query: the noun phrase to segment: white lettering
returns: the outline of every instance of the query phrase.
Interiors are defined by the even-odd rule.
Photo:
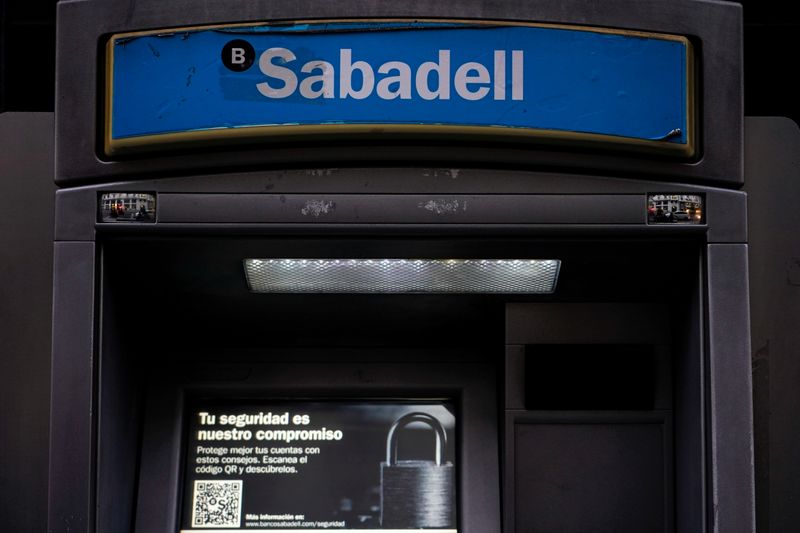
[[[275,88],[266,81],[255,85],[261,94],[269,98],[285,98],[293,94],[297,87],[297,76],[288,68],[277,65],[272,62],[273,58],[280,58],[285,64],[294,61],[296,57],[292,51],[284,48],[271,48],[262,53],[259,60],[259,67],[262,73],[269,77],[278,79],[283,81],[283,87]]]
[[[494,50],[494,77],[493,81],[494,89],[494,100],[505,100],[506,96],[506,83],[505,66],[506,56],[505,51],[499,50]]]
[[[423,99],[428,100],[433,100],[438,98],[442,100],[448,100],[450,97],[450,50],[440,50],[438,56],[438,62],[426,62],[421,64],[416,73],[416,90]],[[438,84],[436,90],[430,89],[429,80],[429,76],[431,72],[436,72],[438,79]]]
[[[357,99],[362,99],[366,98],[372,93],[374,86],[374,73],[370,65],[363,61],[357,61],[352,64],[352,53],[351,49],[341,49],[340,54],[340,98],[344,98],[351,97]],[[360,89],[354,90],[352,86],[352,75],[354,70],[360,70],[362,77],[362,84]]]
[[[511,50],[510,74],[507,65],[508,50],[492,50],[492,65],[472,61],[460,64],[451,78],[451,50],[438,50],[437,61],[422,62],[414,73],[408,63],[401,61],[388,61],[377,67],[377,73],[370,64],[362,60],[354,60],[352,49],[340,49],[338,66],[323,60],[309,60],[297,71],[288,66],[298,58],[291,50],[284,48],[269,48],[259,56],[259,69],[268,78],[255,86],[264,97],[276,99],[286,98],[294,94],[299,87],[300,97],[307,99],[332,98],[363,100],[377,93],[377,97],[384,100],[409,100],[418,95],[423,100],[450,100],[452,87],[459,98],[469,101],[477,101],[488,97],[500,102],[507,99],[510,85],[510,99],[519,101],[524,99],[524,51]],[[244,48],[233,48],[231,52],[231,64],[241,64],[246,61]]]
[[[324,61],[310,61],[303,65],[300,72],[307,73],[311,73],[316,70],[320,70],[321,74],[308,76],[300,83],[300,94],[304,97],[310,99],[318,98],[321,96],[325,98],[334,98],[334,68],[332,64]],[[321,83],[321,87],[317,89],[312,88],[315,83]]]
[[[524,89],[523,85],[524,81],[524,58],[523,51],[519,50],[514,50],[512,53],[512,100],[523,100],[524,96]]]
[[[377,93],[380,98],[388,100],[397,98],[406,99],[411,99],[411,70],[408,64],[397,61],[393,61],[382,64],[378,69],[378,73],[383,74],[387,74],[394,69],[399,74],[392,76],[387,76],[380,80],[377,85]],[[393,90],[389,87],[396,84],[398,89]]]
[[[484,65],[474,62],[467,62],[459,67],[455,75],[455,79],[454,83],[456,91],[461,97],[467,100],[479,100],[485,97],[491,90],[487,87],[480,87],[475,90],[470,90],[469,84],[487,84],[491,81],[488,70]],[[477,73],[476,75],[469,75],[473,71]]]
[[[231,48],[231,64],[243,64],[245,61],[245,49],[241,48]]]

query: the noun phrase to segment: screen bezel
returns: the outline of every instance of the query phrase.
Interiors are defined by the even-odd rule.
[[[416,361],[405,363],[251,363],[239,365],[219,363],[215,373],[213,363],[202,372],[189,368],[165,373],[149,387],[146,402],[135,513],[134,532],[176,533],[180,529],[186,444],[187,410],[195,400],[260,400],[321,401],[451,401],[455,406],[457,419],[456,524],[459,533],[500,533],[499,437],[495,369],[488,363],[450,362],[427,363]]]

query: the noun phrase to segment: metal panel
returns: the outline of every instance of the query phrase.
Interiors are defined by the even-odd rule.
[[[676,513],[676,530],[697,533],[707,532],[707,482],[706,395],[705,318],[705,263],[698,258],[695,268],[697,283],[692,288],[685,303],[686,312],[672,320],[673,343],[672,347],[674,392],[675,450],[676,486],[681,488],[675,493]]]
[[[736,191],[720,191],[720,194],[707,195],[706,211],[708,215],[707,222],[710,228],[709,235],[709,242],[726,243],[743,243],[747,241],[747,211],[746,194]]]
[[[506,344],[556,344],[565,343],[572,344],[595,343],[642,343],[669,344],[669,328],[668,311],[654,304],[600,303],[530,303],[506,304]]]
[[[177,529],[178,501],[179,474],[183,450],[180,444],[184,426],[183,419],[183,391],[157,386],[148,391],[147,415],[145,419],[141,455],[148,460],[139,465],[135,521],[134,533],[171,533]]]
[[[745,167],[748,198],[750,241],[750,295],[752,319],[752,348],[754,391],[754,429],[755,437],[757,520],[758,531],[769,532],[800,531],[800,508],[797,504],[797,490],[800,477],[800,399],[800,358],[797,353],[800,341],[800,208],[800,165],[798,159],[800,152],[800,127],[789,119],[774,117],[747,117]]]
[[[96,191],[82,189],[56,190],[55,213],[55,241],[93,241],[95,237],[94,227],[97,217],[98,196]]]
[[[746,235],[744,216],[745,196],[742,192],[684,184],[665,184],[649,181],[549,173],[460,168],[312,168],[304,169],[200,176],[119,183],[59,190],[56,206],[56,240],[94,240],[99,194],[103,192],[157,192],[171,213],[150,228],[141,228],[141,224],[103,224],[103,229],[150,232],[175,231],[178,222],[162,223],[180,215],[182,232],[194,226],[196,231],[226,232],[241,231],[268,233],[288,229],[272,221],[296,219],[294,231],[323,231],[330,217],[346,220],[352,231],[377,231],[376,222],[385,222],[381,230],[396,231],[383,219],[385,215],[416,222],[420,227],[414,230],[407,223],[402,231],[432,231],[421,226],[423,218],[451,231],[488,233],[492,228],[452,224],[447,221],[485,220],[495,231],[523,231],[529,234],[590,234],[615,232],[657,236],[673,233],[683,235],[705,233],[709,242],[744,242]],[[645,195],[654,191],[705,195],[709,220],[706,226],[669,225],[645,226]],[[333,196],[346,198],[347,202],[325,213],[324,202]],[[467,212],[460,212],[452,201],[475,196],[478,201],[467,205]],[[400,198],[407,211],[394,204],[394,198]],[[499,224],[503,220],[517,221],[521,224]],[[627,221],[611,226],[609,221]],[[280,202],[281,196],[294,201]],[[542,220],[541,224],[532,226],[534,220]],[[564,201],[560,206],[553,204],[555,200]],[[364,219],[372,222],[359,225]]]
[[[662,179],[671,175],[686,181],[716,182],[730,187],[742,184],[742,154],[741,5],[709,1],[670,2],[631,0],[604,1],[602,9],[584,0],[544,0],[536,2],[465,0],[438,3],[423,1],[398,3],[350,1],[330,3],[308,1],[282,2],[271,0],[232,0],[198,4],[190,1],[167,2],[144,0],[135,3],[95,0],[83,2],[62,2],[58,4],[57,129],[57,180],[62,186],[127,176],[138,179],[159,174],[196,172],[205,169],[223,171],[235,167],[277,167],[291,163],[399,161],[417,165],[424,161],[448,162],[459,161],[460,165],[492,164],[589,169]],[[319,142],[302,146],[262,145],[261,149],[166,155],[157,159],[104,161],[98,157],[100,116],[97,80],[101,78],[99,51],[100,36],[128,31],[219,23],[223,21],[254,22],[347,17],[483,19],[597,26],[690,36],[700,44],[703,56],[699,62],[701,115],[698,120],[702,156],[695,162],[579,152],[568,155],[545,147],[533,149],[526,147],[502,148],[481,143],[435,143],[419,141],[396,145],[371,141],[368,150],[362,145],[335,145]]]
[[[48,531],[55,533],[70,533],[91,531],[92,526],[92,494],[94,465],[93,406],[94,338],[95,272],[95,243],[62,242],[55,244],[54,267],[53,347],[52,368],[49,497]]]
[[[505,377],[504,381],[505,389],[505,409],[525,409],[525,349],[523,345],[506,345],[505,350]]]
[[[534,196],[512,195],[444,195],[440,196],[420,195],[284,195],[160,194],[159,199],[159,223],[337,223],[382,224],[405,223],[419,223],[552,224],[643,224],[645,215],[645,197],[634,195],[548,195]]]
[[[721,533],[755,532],[753,454],[752,400],[750,351],[747,246],[731,244],[708,245],[708,305],[710,426],[711,478],[711,495],[713,507],[713,531]]]
[[[0,193],[3,207],[3,221],[0,225],[0,347],[0,474],[0,513],[3,531],[44,531],[46,525],[47,475],[50,353],[51,355],[53,195],[54,186],[51,180],[53,172],[52,113],[1,113],[0,118]]]
[[[673,471],[673,441],[671,416],[668,411],[587,412],[583,411],[510,411],[506,412],[506,449],[508,460],[504,470],[506,474],[506,532],[548,531],[581,532],[589,530],[623,532],[674,532]]]

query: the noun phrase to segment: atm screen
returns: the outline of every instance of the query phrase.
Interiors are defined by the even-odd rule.
[[[222,530],[271,531],[369,530],[396,531],[419,529],[451,533],[457,532],[456,412],[454,402],[439,400],[388,401],[370,400],[284,402],[243,400],[239,401],[199,401],[189,409],[182,497],[181,532]]]

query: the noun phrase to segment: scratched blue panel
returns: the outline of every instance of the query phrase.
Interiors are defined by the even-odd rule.
[[[212,29],[115,39],[113,44],[112,103],[112,140],[175,132],[268,125],[362,124],[436,124],[548,129],[687,143],[687,104],[686,47],[682,41],[543,27],[393,22],[369,23],[313,24]],[[377,72],[381,65],[390,61],[407,63],[411,76],[409,98],[383,99],[373,90],[367,98],[340,97],[340,62],[342,49],[351,50],[352,61],[365,61],[375,73],[376,83],[386,76]],[[275,57],[270,64],[290,69],[300,82],[307,76],[300,68],[311,60],[323,60],[334,66],[333,98],[305,98],[297,90],[283,98],[267,98],[258,89],[259,83],[280,89],[284,82],[261,71],[258,59],[265,50],[276,48],[290,50],[297,59],[285,61]],[[415,87],[415,74],[422,63],[438,61],[441,50],[450,51],[449,98],[423,99]],[[491,82],[466,85],[472,92],[486,86],[489,94],[478,100],[467,100],[456,91],[455,72],[466,62],[481,63],[488,73]],[[245,72],[229,71],[220,58],[224,45],[234,39],[244,39],[255,48],[255,63]],[[495,51],[505,51],[505,83],[499,83],[495,74]],[[522,51],[522,69],[512,67],[513,51]],[[512,80],[521,86],[521,99],[513,99]],[[438,75],[432,73],[427,80],[431,89],[437,89]],[[363,81],[358,70],[351,81],[357,90]]]

